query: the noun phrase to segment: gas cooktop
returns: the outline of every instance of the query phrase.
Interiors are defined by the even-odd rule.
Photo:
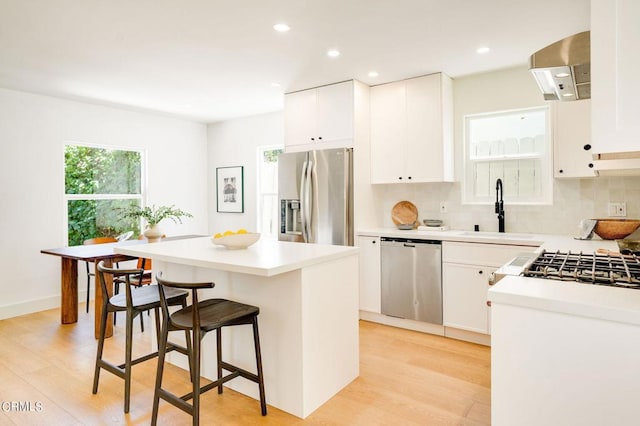
[[[624,255],[618,254],[577,253],[567,252],[550,252],[544,251],[532,262],[525,266],[521,274],[523,276],[568,281],[573,281],[585,283],[629,288],[640,289],[640,257],[633,253]]]

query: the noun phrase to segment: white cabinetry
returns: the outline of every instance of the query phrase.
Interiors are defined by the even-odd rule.
[[[377,184],[390,183],[433,182],[453,181],[452,92],[451,78],[441,73],[371,87],[371,183]]]
[[[592,177],[596,175],[592,156],[591,133],[591,99],[569,102],[552,102],[552,110],[554,137],[554,174],[555,178],[568,177]]]
[[[640,24],[640,2],[636,0],[591,0],[591,31],[592,119],[593,148],[595,153],[603,153],[639,151],[638,139],[640,135],[640,81],[637,76],[640,65]]]
[[[346,147],[352,147],[354,134],[354,80],[320,87],[287,94],[285,96],[285,151],[290,152],[318,149]]]
[[[371,236],[358,236],[358,245],[360,248],[360,291],[359,295],[360,305],[360,310],[377,313],[381,313],[381,292],[380,269],[380,238]]]
[[[537,247],[473,243],[443,242],[443,326],[484,334],[490,334],[490,310],[487,305],[487,294],[489,287],[489,277],[495,270],[509,261],[520,253],[534,251]]]

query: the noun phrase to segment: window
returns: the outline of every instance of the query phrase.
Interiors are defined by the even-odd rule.
[[[142,205],[142,152],[133,150],[112,149],[92,146],[74,145],[65,145],[65,197],[67,209],[68,245],[81,245],[85,239],[106,236],[114,237],[124,232],[133,231],[135,236],[140,234],[140,221],[136,219],[122,219],[120,210],[132,204]]]
[[[466,116],[465,121],[465,164],[463,186],[463,203],[487,204],[495,202],[495,191],[497,178],[503,179],[504,200],[516,204],[550,204],[552,200],[552,172],[549,123],[549,109],[545,107],[535,108]]]
[[[282,145],[258,147],[258,204],[259,208],[258,215],[258,230],[266,237],[277,238],[279,231],[278,183],[278,155],[284,152]]]

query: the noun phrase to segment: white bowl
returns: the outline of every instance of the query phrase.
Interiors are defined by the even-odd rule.
[[[213,245],[219,245],[223,246],[228,249],[245,249],[253,244],[259,240],[261,233],[247,233],[243,234],[238,234],[230,235],[223,237],[216,238],[212,238]]]

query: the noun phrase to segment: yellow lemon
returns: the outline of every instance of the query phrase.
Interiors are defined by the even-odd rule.
[[[246,234],[249,232],[245,229],[242,228],[236,231],[238,232],[235,233],[240,234]]]
[[[223,235],[220,233],[216,233],[214,236],[215,239],[221,238]]]
[[[234,234],[234,232],[230,230],[228,230],[224,232],[223,236],[235,235]]]

